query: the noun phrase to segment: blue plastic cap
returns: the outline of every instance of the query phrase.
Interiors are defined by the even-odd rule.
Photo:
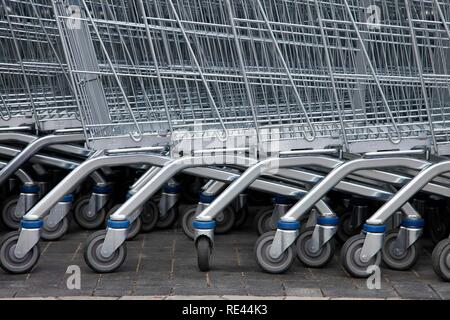
[[[68,194],[64,196],[60,201],[61,202],[73,202],[74,197],[73,196],[72,194]]]
[[[215,200],[216,196],[217,195],[210,195],[202,193],[200,193],[199,200],[199,202],[206,204],[212,203]]]
[[[276,204],[286,204],[284,205],[294,204],[296,203],[296,199],[294,199],[287,197],[279,195],[273,198],[273,202]]]
[[[339,223],[339,218],[337,217],[319,217],[317,220],[317,224],[327,226],[337,226]]]
[[[43,220],[21,220],[20,224],[23,229],[40,229],[43,225]]]
[[[106,185],[103,186],[99,185],[95,185],[92,189],[92,193],[104,194],[108,194],[112,192],[112,188],[110,186]]]
[[[166,184],[163,189],[163,192],[168,193],[180,193],[181,191],[181,185],[177,184],[178,185],[170,185]]]
[[[283,230],[298,230],[300,227],[300,222],[298,221],[287,222],[285,221],[279,220],[277,224],[277,228]]]
[[[193,228],[198,229],[204,229],[202,230],[209,229],[214,229],[216,225],[216,223],[214,220],[210,221],[202,221],[195,220],[192,224]]]
[[[129,227],[130,226],[130,222],[127,220],[123,220],[117,221],[109,219],[108,219],[107,223],[107,227],[114,229],[125,229]]]
[[[38,185],[22,185],[20,188],[20,192],[25,193],[38,193],[40,189]]]
[[[410,228],[419,228],[417,229],[423,228],[425,223],[424,219],[404,219],[401,224],[403,227]]]
[[[386,230],[386,226],[384,225],[373,225],[365,224],[363,225],[363,229],[365,232],[374,233],[384,233]]]

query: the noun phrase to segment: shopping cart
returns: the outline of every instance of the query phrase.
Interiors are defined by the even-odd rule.
[[[66,160],[57,158],[63,156],[80,161],[88,156],[93,152],[76,144],[84,141],[79,118],[78,109],[69,80],[55,19],[50,1],[6,1],[2,1],[0,25],[1,55],[0,69],[1,93],[1,125],[0,140],[4,151],[2,155],[9,160],[0,172],[0,183],[4,184],[9,177],[40,151],[45,149],[57,156],[53,160],[47,155],[45,165],[66,169],[72,167],[73,161],[68,167]],[[84,210],[75,210],[75,217],[79,222],[96,223],[95,228],[102,224],[106,214],[99,214],[106,204],[109,198],[107,182],[99,173],[94,174],[94,192],[76,201],[75,208],[79,208],[85,202],[89,203]],[[38,192],[42,195],[45,189],[44,182],[39,182],[39,186],[35,185],[24,187],[19,196],[13,195],[5,201],[1,218],[9,229],[18,229],[22,215],[36,202]],[[50,215],[42,236],[47,239],[55,239],[60,237],[68,230],[67,214],[71,206],[65,205],[64,213]],[[11,144],[24,146],[21,152],[14,152],[10,148]]]

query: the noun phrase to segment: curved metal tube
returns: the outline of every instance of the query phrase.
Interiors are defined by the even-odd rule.
[[[66,170],[73,170],[78,167],[81,163],[76,161],[58,158],[44,155],[36,154],[30,158],[30,162],[43,165],[47,165],[58,168]],[[5,156],[14,157],[20,154],[21,150],[10,147],[0,145],[0,154]],[[95,183],[98,184],[103,185],[107,183],[105,179],[98,171],[94,171],[90,176]]]
[[[45,147],[52,144],[65,143],[75,142],[80,141],[84,141],[84,135],[78,134],[73,135],[51,135],[39,138],[30,143],[14,158],[0,171],[0,184],[2,184],[7,178],[21,167],[26,161],[40,150]]]
[[[303,198],[300,202],[306,202],[311,205],[302,211],[297,213],[299,215],[292,218],[286,215],[286,220],[295,220],[306,212],[330,190],[338,185],[338,183],[350,173],[358,170],[382,167],[388,167],[393,165],[386,165],[392,162],[397,163],[401,162],[403,166],[418,169],[422,169],[430,164],[419,160],[406,158],[390,158],[368,159],[361,159],[350,161],[345,163],[340,160],[325,157],[311,156],[306,156],[302,157],[282,158],[272,158],[261,161],[247,170],[232,184],[223,192],[196,218],[210,221],[216,212],[220,212],[240,193],[252,182],[260,175],[270,174],[274,170],[287,167],[306,166],[315,165],[334,169]],[[312,192],[319,186],[325,192]],[[331,177],[336,177],[334,182],[330,183]],[[283,174],[283,170],[279,170],[277,174]],[[373,160],[377,165],[370,166]],[[343,183],[344,188],[350,185]],[[341,176],[336,176],[341,172]],[[344,171],[346,168],[351,170]],[[372,178],[376,177],[375,174]]]
[[[172,177],[185,169],[196,167],[204,167],[214,165],[234,164],[239,163],[246,167],[256,162],[256,160],[244,157],[239,157],[227,155],[218,155],[216,156],[183,157],[172,161],[168,163],[149,181],[120,207],[110,218],[113,220],[125,220],[129,214],[135,212]]]
[[[169,161],[167,158],[155,155],[150,155],[136,154],[134,155],[102,156],[95,157],[84,162],[74,170],[72,171],[62,180],[24,216],[24,219],[29,220],[35,220],[39,219],[59,201],[63,196],[67,194],[91,173],[100,168],[106,166],[117,166],[141,163],[146,163],[158,166],[162,166]]]
[[[92,151],[88,149],[73,145],[63,145],[55,144],[53,145],[46,146],[47,149],[60,152],[71,155],[77,155],[83,157],[87,157],[91,155]],[[15,141],[24,143],[29,144],[33,142],[39,138],[39,137],[32,135],[14,132],[0,132],[0,142],[9,141]],[[74,142],[81,142],[86,141],[84,137],[81,139]],[[55,136],[63,136],[61,135],[50,135],[46,137]]]
[[[24,183],[35,184],[35,183],[32,177],[27,174],[24,170],[20,169],[15,172],[16,177],[24,184]],[[2,162],[0,162],[0,169],[4,167],[8,163]]]
[[[404,167],[417,170],[423,170],[431,164],[425,164],[421,161],[417,161],[416,159],[396,157],[392,157],[390,158],[358,159],[346,162],[329,173],[320,183],[313,187],[309,193],[290,209],[286,215],[282,217],[283,220],[288,221],[296,220],[300,217],[307,211],[330,190],[343,179],[351,173],[363,169],[398,167]]]
[[[401,189],[397,192],[395,196],[388,202],[383,205],[371,218],[367,220],[367,224],[383,224],[392,214],[396,212],[401,205],[406,202],[418,192],[430,181],[439,175],[445,172],[450,172],[450,161],[444,161],[433,165],[419,172],[417,176]]]

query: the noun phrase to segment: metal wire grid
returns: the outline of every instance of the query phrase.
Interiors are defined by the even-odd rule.
[[[261,139],[284,141],[282,148],[291,149],[301,146],[320,147],[324,144],[343,144],[350,151],[372,150],[374,142],[405,149],[418,144],[432,145],[442,154],[448,141],[447,127],[449,75],[449,4],[433,1],[375,1],[371,0],[301,1],[269,1],[255,0],[244,2],[231,0],[163,1],[82,1],[78,2],[81,8],[80,28],[69,28],[72,17],[67,12],[68,1],[56,1],[61,33],[66,44],[66,52],[79,93],[81,109],[91,141],[131,135],[136,144],[143,134],[165,131],[189,130],[195,138],[194,124],[201,122],[203,131],[212,128],[221,131],[222,138],[232,134],[246,134],[248,128],[257,130]],[[366,21],[367,7],[375,4],[383,13],[378,25],[369,25]]]
[[[25,1],[1,0],[2,8],[0,12],[0,88],[1,122],[3,126],[13,126],[25,124],[36,124],[37,128],[43,131],[80,126],[77,106],[69,80],[52,6],[49,0],[35,0]]]

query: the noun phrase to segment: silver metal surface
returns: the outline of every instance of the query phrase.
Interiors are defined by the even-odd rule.
[[[101,249],[100,252],[103,257],[108,258],[125,242],[127,235],[127,230],[129,229],[117,229],[107,228],[107,233]]]
[[[47,136],[37,139],[30,143],[24,148],[20,154],[10,161],[8,163],[4,168],[0,170],[0,184],[4,182],[7,178],[20,168],[25,162],[40,150],[48,145],[66,143],[84,141],[84,135],[74,134],[76,135],[51,135]]]
[[[366,232],[365,235],[365,240],[362,248],[360,254],[360,258],[362,262],[368,262],[372,258],[382,249],[384,237],[384,233],[374,233]]]
[[[210,241],[211,245],[214,246],[214,229],[198,229],[194,228],[194,243],[196,243],[199,238],[202,237],[207,237]]]
[[[317,224],[314,229],[311,239],[308,241],[307,246],[308,244],[308,249],[313,253],[317,253],[328,241],[332,239],[337,230],[337,226],[329,226],[321,225]]]
[[[285,230],[277,229],[275,236],[270,248],[269,255],[274,259],[276,259],[280,257],[286,249],[290,247],[295,241],[299,235],[299,230]]]
[[[396,255],[400,256],[412,245],[420,238],[423,233],[423,229],[421,228],[408,228],[401,226],[399,229],[398,235],[393,245],[394,255]]]
[[[58,202],[50,211],[48,215],[44,218],[44,225],[48,226],[49,228],[53,228],[57,226],[60,221],[70,212],[72,206],[72,202]]]
[[[40,236],[40,229],[25,229],[21,228],[20,233],[18,241],[14,250],[14,254],[18,259],[25,257],[28,252],[39,242]]]

